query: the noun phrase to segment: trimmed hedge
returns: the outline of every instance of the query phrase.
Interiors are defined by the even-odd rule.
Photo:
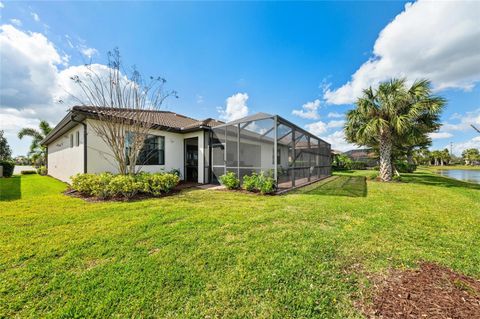
[[[175,186],[179,183],[179,176],[173,173],[142,173],[135,175],[114,175],[110,173],[104,173],[100,174],[78,174],[72,177],[72,188],[84,195],[96,197],[102,199],[121,197],[129,199],[140,193],[157,196],[171,192]]]
[[[47,167],[45,166],[41,166],[37,169],[37,173],[40,175],[47,175],[48,171],[47,172]]]
[[[246,175],[243,178],[243,182],[242,186],[245,190],[253,192],[259,192],[262,194],[273,194],[276,190],[276,183],[273,177],[263,172],[259,173],[261,174],[253,173],[250,176]]]
[[[12,161],[4,160],[0,160],[0,165],[3,166],[3,177],[11,177],[13,174],[15,163]]]

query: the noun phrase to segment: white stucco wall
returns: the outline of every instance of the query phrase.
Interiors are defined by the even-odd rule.
[[[78,173],[83,173],[83,163],[84,141],[83,126],[79,124],[48,145],[48,174],[58,179],[69,183],[71,182],[70,177]],[[70,137],[73,133],[74,143],[72,148],[70,144]],[[79,146],[77,146],[76,135],[78,131],[80,140]]]
[[[49,174],[54,177],[69,183],[71,182],[70,177],[78,173],[83,173],[83,147],[84,143],[83,136],[83,126],[79,124],[74,128],[48,145],[48,158]],[[151,172],[161,172],[176,169],[180,170],[183,179],[185,175],[184,168],[184,139],[194,137],[198,137],[199,150],[198,153],[198,183],[204,183],[204,131],[198,131],[184,134],[158,130],[151,130],[150,134],[161,136],[165,136],[165,165],[143,165],[140,171]],[[92,128],[93,119],[84,120],[87,125],[87,173],[100,173],[105,172],[118,173],[112,153],[107,145],[95,132]],[[76,131],[80,131],[80,145],[76,147],[76,142],[75,138]],[[74,147],[70,148],[70,134],[74,134]]]
[[[157,135],[165,137],[165,165],[145,165],[141,167],[141,171],[150,172],[157,172],[168,171],[174,169],[179,169],[183,180],[184,174],[184,139],[199,136],[199,183],[203,183],[203,135],[203,131],[199,131],[185,134],[158,130],[151,130],[149,134]],[[108,172],[117,173],[118,171],[110,151],[108,147],[104,142],[94,131],[91,124],[95,120],[89,119],[86,122],[88,127],[87,148],[88,160],[87,169],[89,173],[95,173]]]

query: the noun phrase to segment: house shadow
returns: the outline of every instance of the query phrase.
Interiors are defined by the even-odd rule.
[[[444,187],[458,187],[472,189],[480,190],[480,184],[471,183],[442,176],[438,174],[427,173],[423,172],[413,172],[415,173],[402,174],[402,180],[406,182],[411,183],[426,185]]]
[[[11,201],[16,200],[21,198],[21,176],[17,175],[16,175],[9,178],[0,178],[0,201]]]
[[[366,197],[368,192],[367,187],[366,178],[362,176],[333,176],[328,179],[322,182],[317,185],[313,184],[302,192],[303,194],[312,195],[342,196],[349,197]]]

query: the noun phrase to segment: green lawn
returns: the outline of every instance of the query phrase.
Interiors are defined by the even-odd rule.
[[[34,175],[0,179],[0,317],[66,317],[259,318],[351,318],[362,317],[352,304],[369,294],[369,274],[382,272],[392,267],[414,267],[419,260],[433,261],[480,279],[480,185],[464,183],[421,171],[414,174],[406,174],[402,183],[365,182],[360,172],[345,173],[293,193],[280,196],[262,196],[220,191],[197,190],[185,191],[176,196],[126,203],[92,203],[62,195],[65,185],[51,178]]]

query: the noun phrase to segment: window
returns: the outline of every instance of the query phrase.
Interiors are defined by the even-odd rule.
[[[74,144],[74,139],[73,134],[70,134],[70,147],[73,148]]]
[[[79,146],[80,144],[80,133],[78,130],[76,133],[76,146]]]
[[[165,137],[163,136],[147,135],[142,148],[139,154],[137,161],[137,165],[165,165]],[[126,138],[127,139],[126,144],[127,152],[130,143],[131,137],[129,133]]]

